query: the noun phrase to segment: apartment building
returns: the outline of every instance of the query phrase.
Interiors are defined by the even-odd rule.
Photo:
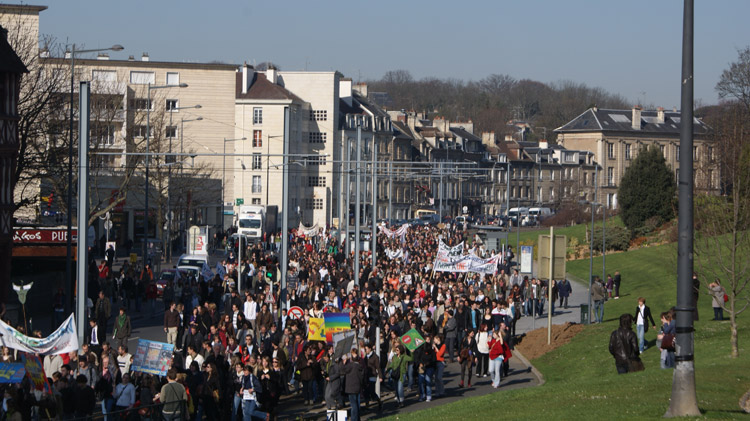
[[[621,110],[590,108],[568,123],[555,130],[558,144],[566,148],[589,151],[593,154],[594,161],[600,165],[600,202],[611,208],[617,208],[617,191],[621,179],[625,171],[641,149],[654,145],[659,147],[667,163],[673,170],[677,179],[679,172],[679,145],[681,125],[680,114],[678,110],[666,111],[660,107],[655,110],[644,110],[638,105],[629,110]],[[719,192],[718,168],[714,157],[714,149],[710,138],[711,128],[697,118],[693,122],[694,146],[693,155],[696,185],[712,192]]]

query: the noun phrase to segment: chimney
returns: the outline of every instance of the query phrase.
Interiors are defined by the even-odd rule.
[[[102,52],[98,54],[97,59],[98,60],[109,60],[109,58],[110,58],[108,53],[106,53]]]
[[[678,111],[676,106],[674,107],[673,108],[673,112],[677,112]]]
[[[539,143],[539,148],[542,149],[547,149],[549,147],[548,142],[547,140],[540,140]]]
[[[657,122],[658,124],[662,124],[665,122],[665,118],[664,109],[663,107],[658,107],[657,110]]]
[[[368,97],[368,85],[365,83],[358,83],[353,87],[354,91],[358,92],[361,96],[366,97],[364,98]]]
[[[339,82],[339,94],[341,99],[350,106],[352,105],[352,82],[351,78],[342,78]]]
[[[65,51],[64,57],[66,60],[71,58],[71,51]]]
[[[483,132],[482,135],[482,144],[485,146],[495,146],[496,144],[496,137],[495,132]]]
[[[273,84],[277,84],[277,78],[278,74],[277,73],[277,69],[271,64],[269,64],[267,69],[266,72],[266,76],[269,81]]]
[[[50,56],[49,50],[46,48],[44,48],[40,50],[40,58],[49,58]]]
[[[128,61],[134,61],[134,57],[135,56],[131,55],[128,57]]]
[[[242,83],[241,92],[242,94],[246,94],[248,90],[248,67],[247,62],[244,62],[242,68]]]
[[[641,115],[642,107],[639,105],[635,105],[632,109],[632,128],[635,130],[640,130],[641,128]]]
[[[149,62],[150,60],[148,53],[144,52],[142,55],[141,61],[145,62]]]

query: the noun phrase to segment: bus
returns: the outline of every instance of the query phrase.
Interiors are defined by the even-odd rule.
[[[415,211],[414,216],[417,220],[422,218],[422,216],[429,215],[433,215],[438,213],[434,210],[430,209],[419,209]]]

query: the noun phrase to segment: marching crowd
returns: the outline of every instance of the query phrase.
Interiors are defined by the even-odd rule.
[[[131,332],[130,310],[142,313],[142,302],[154,314],[156,288],[151,267],[136,268],[125,265],[115,272],[109,259],[101,264],[96,278],[90,282],[91,317],[85,343],[77,353],[44,356],[44,367],[53,393],[35,393],[29,383],[6,388],[4,406],[7,414],[20,414],[21,419],[69,419],[87,416],[100,409],[106,415],[146,420],[157,412],[170,419],[271,419],[280,413],[280,399],[287,395],[307,406],[325,405],[327,409],[350,407],[351,419],[357,420],[362,409],[381,410],[383,401],[375,391],[377,382],[393,390],[399,406],[407,405],[407,391],[414,390],[420,401],[430,401],[446,394],[443,377],[448,363],[460,371],[460,387],[472,388],[472,379],[491,376],[492,387],[500,387],[503,377],[508,375],[516,322],[523,316],[533,317],[554,309],[555,300],[565,307],[571,290],[570,282],[552,283],[553,302],[546,303],[547,283],[521,276],[510,264],[515,256],[508,247],[495,274],[435,272],[433,266],[440,240],[452,247],[462,243],[468,253],[469,243],[463,230],[414,225],[401,236],[380,235],[374,268],[369,251],[361,253],[359,273],[354,274],[353,253],[345,253],[337,244],[335,231],[321,229],[317,236],[303,237],[290,234],[287,288],[280,291],[279,256],[259,243],[243,250],[243,262],[237,262],[232,251],[221,264],[225,276],[218,274],[208,281],[183,274],[164,286],[162,296],[165,308],[163,320],[165,339],[176,348],[166,379],[130,370],[133,357],[127,345]],[[322,318],[325,312],[348,313],[356,337],[354,349],[337,356],[332,344],[307,339],[309,318]],[[400,338],[414,328],[425,341],[417,349],[409,350]],[[479,257],[495,254],[475,239],[470,244]],[[305,309],[303,317],[294,319],[279,310],[295,306]],[[400,249],[399,258],[389,259],[386,249]]]

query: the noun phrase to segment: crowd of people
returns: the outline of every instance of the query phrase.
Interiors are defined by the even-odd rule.
[[[472,379],[491,376],[491,387],[500,387],[509,369],[516,323],[521,317],[535,317],[554,309],[555,300],[566,306],[571,290],[570,282],[553,283],[553,302],[546,303],[548,283],[520,275],[512,266],[514,255],[510,247],[493,275],[433,271],[439,240],[452,247],[464,243],[464,250],[485,258],[500,251],[486,250],[480,241],[470,241],[463,230],[413,225],[402,238],[380,234],[374,268],[369,251],[360,255],[359,273],[354,273],[354,252],[346,253],[336,240],[337,232],[323,228],[315,236],[303,237],[290,233],[287,288],[281,290],[278,252],[262,244],[250,245],[242,252],[243,262],[236,261],[237,243],[221,263],[223,271],[206,281],[200,274],[180,273],[162,288],[164,341],[174,345],[175,350],[169,375],[160,377],[131,370],[133,356],[127,345],[132,332],[130,311],[151,317],[160,312],[152,270],[148,264],[140,268],[126,264],[115,270],[110,260],[103,261],[90,285],[90,323],[80,352],[44,356],[44,369],[50,379],[52,393],[34,393],[29,383],[6,389],[11,413],[35,414],[43,418],[84,416],[100,410],[105,414],[126,413],[135,420],[157,410],[177,419],[268,419],[278,417],[281,397],[288,396],[306,407],[344,408],[348,405],[354,421],[365,408],[380,411],[383,399],[375,392],[377,383],[393,390],[399,406],[406,406],[410,389],[421,402],[445,396],[444,373],[449,364],[460,374],[459,387],[472,388]],[[326,312],[348,313],[356,338],[352,351],[337,356],[331,343],[307,339],[309,318],[321,318]],[[425,342],[411,352],[399,338],[414,328]],[[304,316],[295,320],[282,311],[296,305],[304,310]],[[400,258],[389,259],[385,250],[401,249]],[[154,402],[165,404],[169,407],[149,406]]]

